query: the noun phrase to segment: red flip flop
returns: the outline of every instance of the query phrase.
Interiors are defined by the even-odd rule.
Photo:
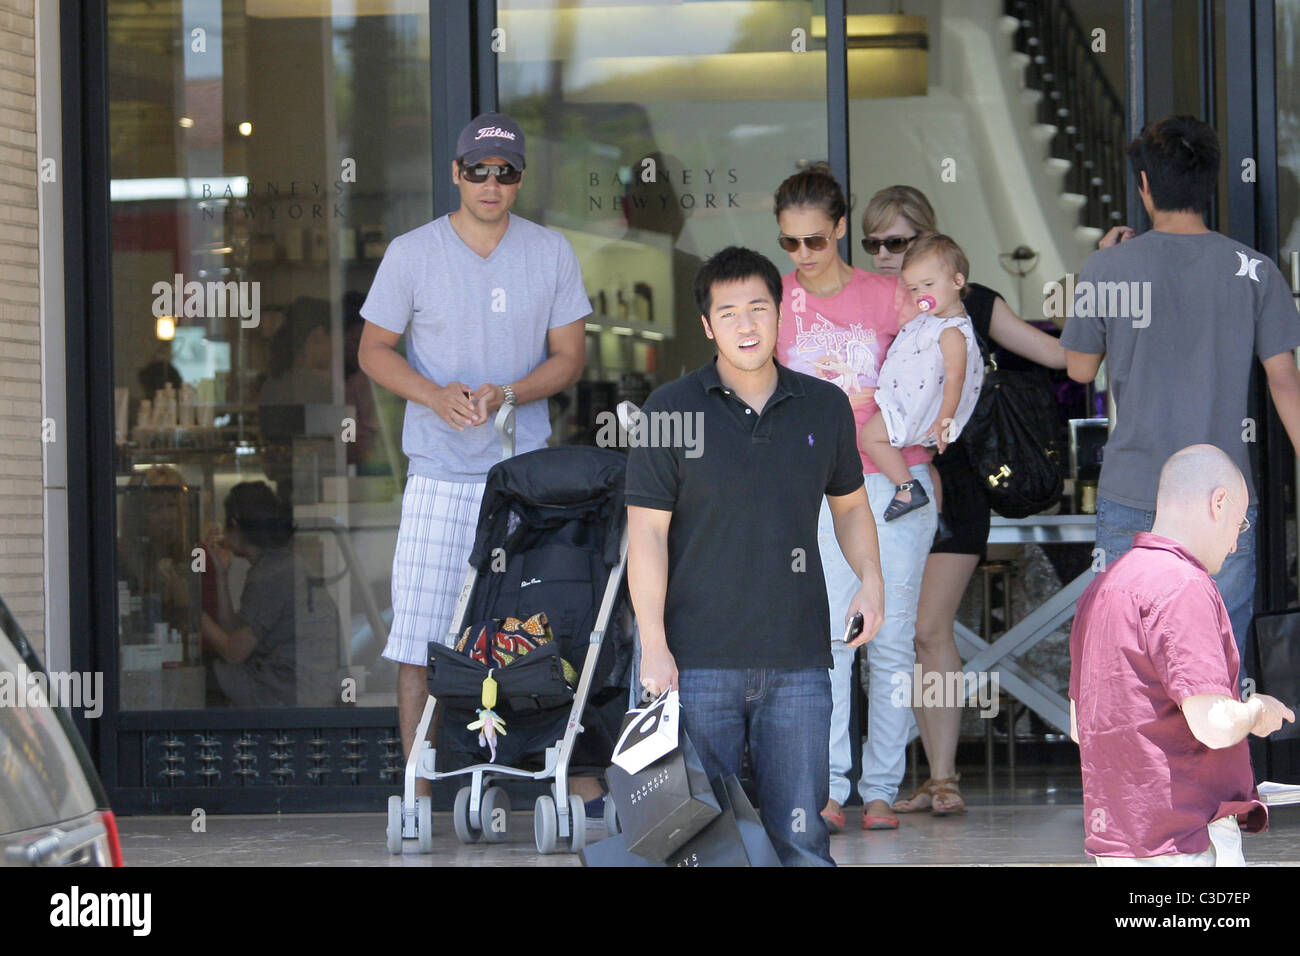
[[[837,834],[843,831],[846,825],[846,816],[842,809],[838,813],[825,808],[820,814],[831,834]]]

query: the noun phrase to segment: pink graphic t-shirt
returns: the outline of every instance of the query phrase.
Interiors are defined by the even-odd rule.
[[[875,392],[879,370],[898,331],[899,309],[906,306],[897,277],[874,274],[855,267],[849,283],[833,298],[820,298],[808,292],[798,281],[794,272],[784,275],[781,322],[778,332],[777,359],[789,368],[836,384],[848,395],[858,429],[876,413]],[[902,449],[907,466],[929,463],[933,452],[917,444]],[[880,470],[858,446],[864,474]]]

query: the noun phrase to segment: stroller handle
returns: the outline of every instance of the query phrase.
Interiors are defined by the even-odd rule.
[[[495,428],[500,438],[502,446],[502,460],[513,458],[515,451],[515,417],[516,405],[507,401],[500,408],[495,419]]]

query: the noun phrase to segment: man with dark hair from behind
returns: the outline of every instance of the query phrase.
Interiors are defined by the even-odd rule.
[[[1248,385],[1255,358],[1262,362],[1272,400],[1293,447],[1300,448],[1300,376],[1291,350],[1300,345],[1300,322],[1282,274],[1266,255],[1209,229],[1204,218],[1217,183],[1221,153],[1213,128],[1192,116],[1169,116],[1148,124],[1128,150],[1153,229],[1137,237],[1129,227],[1112,228],[1083,268],[1062,338],[1070,378],[1091,383],[1106,357],[1116,425],[1107,445],[1099,483],[1096,538],[1108,565],[1130,548],[1135,534],[1149,530],[1153,524],[1158,474],[1163,463],[1177,448],[1207,442],[1225,451],[1244,476],[1251,500],[1255,500],[1248,449],[1259,428],[1248,416]],[[1214,578],[1229,612],[1238,651],[1242,651],[1254,606],[1256,504],[1245,515],[1250,524]]]
[[[213,652],[212,671],[226,699],[237,707],[296,706],[315,707],[332,706],[340,702],[338,643],[339,623],[337,608],[323,586],[311,582],[291,546],[294,530],[291,508],[265,482],[236,483],[225,499],[226,532],[224,542],[206,541],[217,583],[217,617],[204,613],[201,622],[204,647]],[[237,612],[234,608],[229,587],[229,570],[232,554],[250,561]]]
[[[709,259],[697,276],[694,289],[704,331],[718,355],[703,367],[652,392],[643,411],[648,415],[692,416],[697,443],[691,453],[682,447],[632,447],[626,478],[629,589],[636,612],[642,650],[641,685],[655,696],[670,687],[679,688],[683,723],[710,778],[739,773],[745,745],[749,745],[764,826],[784,865],[832,865],[827,829],[820,813],[829,796],[830,649],[826,637],[831,624],[818,544],[818,520],[823,494],[828,497],[838,544],[862,583],[846,614],[863,613],[864,629],[851,646],[867,643],[883,621],[884,598],[875,525],[867,502],[850,401],[837,386],[781,367],[774,360],[782,294],[782,278],[768,259],[748,249],[728,247]]]

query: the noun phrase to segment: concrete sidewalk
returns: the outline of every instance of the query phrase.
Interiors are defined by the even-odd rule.
[[[402,856],[392,856],[385,850],[385,814],[207,815],[204,833],[194,833],[190,817],[124,817],[118,819],[125,862],[133,866],[483,866],[494,865],[579,866],[578,857],[565,854],[542,856],[534,849],[531,807],[514,811],[507,843],[464,846],[456,839],[449,814],[434,814],[435,852],[428,856],[419,855],[415,841],[407,841]],[[864,832],[860,828],[860,807],[848,807],[848,831],[831,838],[831,853],[840,865],[1093,865],[1083,851],[1083,812],[1077,777],[1021,773],[1015,786],[1001,773],[991,790],[973,776],[963,779],[968,814],[936,819],[925,813],[900,816],[900,830]],[[1269,833],[1245,838],[1244,853],[1251,864],[1300,865],[1300,808],[1275,808]],[[592,822],[587,829],[590,843],[604,836],[603,825]]]

